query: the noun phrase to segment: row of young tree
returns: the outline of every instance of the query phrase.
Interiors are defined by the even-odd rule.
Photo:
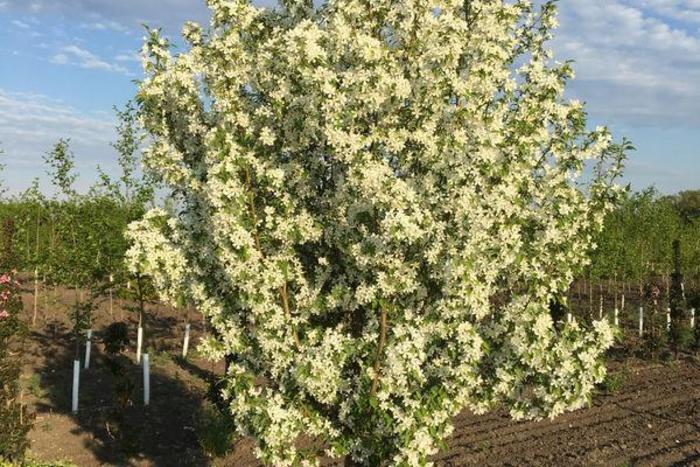
[[[34,179],[30,187],[21,193],[0,198],[0,218],[11,222],[14,235],[13,249],[13,264],[33,288],[34,300],[30,323],[33,327],[41,317],[46,321],[57,312],[57,294],[60,289],[71,289],[75,295],[68,309],[73,327],[77,357],[85,330],[90,330],[93,310],[107,297],[112,300],[114,294],[133,295],[140,293],[140,281],[128,272],[124,259],[128,244],[125,234],[128,224],[140,218],[148,207],[155,202],[156,183],[140,172],[139,149],[142,136],[137,126],[135,107],[130,103],[122,110],[116,109],[118,120],[117,128],[118,138],[112,145],[117,152],[120,171],[118,178],[112,178],[98,167],[99,179],[83,194],[75,188],[78,177],[74,156],[68,139],[60,139],[44,156],[46,172],[53,186],[53,196],[48,198],[40,188],[38,179]],[[43,307],[43,317],[38,314]],[[133,282],[137,285],[133,288],[129,285]],[[55,299],[49,304],[51,295]]]
[[[155,182],[140,175],[138,150],[141,138],[136,127],[135,108],[128,103],[124,110],[117,110],[119,139],[112,146],[117,150],[121,175],[114,179],[98,168],[99,178],[86,193],[79,193],[75,187],[78,176],[69,139],[61,139],[45,155],[46,173],[50,179],[54,193],[53,197],[46,197],[36,177],[24,192],[11,196],[0,197],[0,217],[14,219],[18,240],[15,247],[18,255],[18,267],[23,271],[39,270],[49,281],[58,280],[67,285],[86,285],[86,278],[93,275],[90,270],[97,267],[105,275],[123,269],[123,256],[127,245],[123,233],[129,222],[140,217],[146,208],[154,203]]]
[[[681,268],[687,281],[697,281],[700,276],[700,191],[686,191],[670,196],[663,196],[653,187],[639,192],[627,194],[619,207],[607,216],[604,229],[597,240],[597,248],[593,253],[591,265],[587,274],[589,278],[596,280],[611,280],[644,283],[650,280],[660,280],[668,284],[675,267],[674,263],[673,242],[679,240],[681,250]]]
[[[112,145],[117,152],[120,172],[117,178],[112,178],[98,167],[99,179],[83,194],[76,188],[78,173],[69,139],[60,139],[44,156],[46,171],[52,185],[53,196],[46,196],[36,177],[25,191],[9,196],[0,179],[0,219],[2,223],[0,262],[0,372],[3,382],[0,386],[0,422],[0,460],[20,462],[27,445],[26,438],[31,416],[18,398],[22,338],[28,326],[49,326],[56,323],[57,314],[65,311],[71,323],[75,346],[75,361],[80,362],[82,343],[86,340],[85,368],[89,363],[89,350],[93,313],[103,301],[109,300],[112,313],[112,299],[120,297],[137,305],[125,307],[139,312],[139,328],[144,311],[144,293],[153,296],[143,278],[128,271],[124,259],[129,245],[125,235],[128,224],[141,218],[146,209],[155,203],[157,182],[141,174],[139,149],[142,137],[137,125],[135,107],[129,102],[123,110],[116,109],[118,139]],[[21,294],[22,288],[33,290],[33,309],[23,310]],[[105,343],[109,354],[110,331],[125,328],[125,323],[114,322],[105,332]],[[77,370],[74,364],[73,409],[77,410]],[[64,294],[67,289],[70,293],[66,304]]]

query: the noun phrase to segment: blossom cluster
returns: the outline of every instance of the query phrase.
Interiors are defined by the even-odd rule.
[[[153,211],[129,228],[133,246],[128,256],[132,269],[152,276],[164,299],[195,302],[215,329],[201,349],[212,358],[230,357],[224,393],[241,434],[254,437],[262,460],[275,465],[315,464],[322,455],[345,456],[364,464],[425,465],[451,430],[451,417],[466,408],[480,413],[502,404],[517,418],[542,418],[583,406],[606,371],[600,359],[613,340],[605,321],[590,329],[552,323],[548,304],[564,295],[575,274],[585,266],[594,237],[623,189],[613,183],[622,169],[623,152],[605,128],[587,129],[583,105],[563,98],[566,81],[574,75],[569,63],[553,63],[546,45],[557,22],[553,1],[536,9],[529,0],[500,1],[330,0],[318,9],[308,0],[284,0],[278,10],[260,9],[243,0],[207,0],[213,16],[208,29],[189,22],[183,32],[190,49],[175,56],[157,30],[149,33],[143,51],[146,75],[138,93],[141,122],[154,141],[143,156],[146,169],[172,189],[177,212]]]
[[[0,274],[0,321],[8,319],[17,307],[18,295],[17,291],[20,284],[16,277],[17,271],[14,270],[10,273],[4,273]]]

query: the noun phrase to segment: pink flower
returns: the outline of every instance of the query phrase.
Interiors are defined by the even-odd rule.
[[[10,276],[6,274],[4,274],[0,276],[0,284],[10,283],[11,281]]]
[[[9,312],[8,314],[7,310],[4,310],[0,311],[0,320],[3,320],[9,317]]]

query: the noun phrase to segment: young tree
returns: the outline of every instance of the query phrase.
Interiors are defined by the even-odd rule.
[[[144,163],[177,195],[176,217],[155,209],[130,227],[132,270],[150,275],[166,300],[186,294],[206,314],[216,332],[202,347],[210,357],[229,359],[225,392],[239,431],[256,439],[262,460],[279,466],[317,458],[324,452],[368,465],[423,465],[451,430],[451,417],[466,407],[479,413],[503,403],[515,418],[552,416],[583,406],[606,371],[601,359],[614,338],[605,320],[588,332],[571,323],[555,328],[549,313],[549,301],[563,298],[574,276],[585,266],[592,239],[623,189],[614,184],[629,144],[613,145],[607,128],[588,131],[582,104],[562,98],[566,82],[573,74],[569,63],[553,64],[546,43],[557,20],[553,1],[536,10],[529,1],[379,1],[333,0],[316,9],[310,0],[283,0],[281,10],[258,9],[246,1],[208,0],[213,16],[209,32],[190,22],[183,29],[191,50],[174,56],[159,31],[151,31],[144,50],[148,59],[138,98],[141,119],[154,141],[144,152]],[[594,166],[593,176],[580,176],[588,163]]]
[[[19,199],[18,220],[18,226],[25,239],[22,251],[22,260],[21,265],[34,273],[34,294],[32,316],[32,327],[36,324],[39,296],[39,275],[47,272],[46,266],[49,252],[47,248],[42,246],[46,240],[42,234],[45,230],[47,207],[47,200],[40,191],[38,179],[35,178],[29,188],[22,192]]]
[[[671,283],[669,297],[670,340],[675,351],[681,350],[689,347],[694,340],[693,331],[688,325],[685,294],[683,287],[683,280],[681,253],[681,241],[677,239],[673,241],[673,253],[674,271],[671,276]]]
[[[64,138],[60,138],[51,151],[46,153],[44,157],[44,162],[50,167],[47,173],[50,177],[52,182],[59,191],[57,195],[61,194],[68,198],[78,195],[73,186],[77,179],[77,175],[74,171],[75,167],[74,156],[70,149],[70,139]]]
[[[73,187],[76,179],[74,156],[70,149],[70,140],[61,138],[50,152],[46,153],[44,159],[49,168],[47,172],[56,190],[55,197],[63,196],[62,200],[55,199],[51,208],[59,213],[56,231],[60,241],[51,251],[53,272],[57,283],[74,287],[74,303],[69,315],[73,323],[75,361],[80,359],[80,346],[82,339],[81,333],[89,328],[91,311],[93,306],[93,298],[92,293],[86,301],[82,295],[82,287],[90,287],[90,268],[96,259],[95,251],[91,246],[99,240],[96,236],[84,235],[85,230],[90,230],[93,224],[85,221],[91,217],[85,215],[89,210],[89,206]]]
[[[137,111],[132,101],[128,101],[122,110],[114,108],[118,118],[117,131],[119,139],[111,145],[117,151],[119,165],[121,169],[120,186],[123,190],[122,196],[125,203],[143,205],[153,200],[154,194],[154,183],[147,174],[140,174],[140,150],[144,136],[138,124]]]

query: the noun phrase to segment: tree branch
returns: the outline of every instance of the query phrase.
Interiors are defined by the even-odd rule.
[[[374,365],[374,376],[370,392],[370,397],[375,396],[377,391],[381,374],[381,361],[386,341],[387,327],[388,329],[386,307],[382,306],[380,318],[380,327],[377,348]]]
[[[265,254],[261,247],[257,225],[258,225],[258,221],[254,195],[250,170],[246,168],[245,173],[249,207],[250,212],[253,219],[253,234],[256,246],[263,258],[265,258]],[[301,343],[295,327],[291,321],[292,319],[289,304],[289,299],[287,291],[287,281],[286,277],[283,285],[279,288],[279,292],[285,315],[291,324],[292,332],[297,350],[301,348]]]

